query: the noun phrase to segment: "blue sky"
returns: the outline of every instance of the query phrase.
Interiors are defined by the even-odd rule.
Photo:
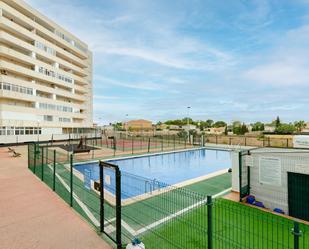
[[[156,121],[183,117],[187,115],[187,106],[191,106],[190,116],[195,119],[218,119],[227,121],[240,120],[247,122],[262,121],[270,121],[278,115],[286,122],[301,119],[309,121],[309,0],[228,0],[180,0],[174,1],[158,0],[154,1],[146,0],[25,0],[32,6],[79,37],[89,45],[94,54],[94,121],[101,119],[105,123],[125,120],[127,113],[129,118],[144,118]]]

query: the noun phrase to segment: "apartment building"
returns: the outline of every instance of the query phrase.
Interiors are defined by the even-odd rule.
[[[65,134],[73,132],[85,132],[93,126],[92,69],[92,55],[86,44],[37,11],[21,0],[0,0],[0,143],[4,141],[14,142],[19,137],[20,141],[31,141],[33,136],[40,135],[50,139],[51,134]]]

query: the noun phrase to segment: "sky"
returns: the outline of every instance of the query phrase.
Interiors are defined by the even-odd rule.
[[[188,115],[188,106],[190,106],[189,116],[198,120],[212,119],[216,120],[253,122],[258,121],[269,122],[279,115],[282,120],[286,122],[297,120],[309,120],[309,0],[177,0],[173,1],[157,0],[25,0],[29,4],[88,44],[93,53],[94,73],[93,81],[94,89],[94,121],[101,123],[143,118],[153,120],[154,122],[182,118]]]

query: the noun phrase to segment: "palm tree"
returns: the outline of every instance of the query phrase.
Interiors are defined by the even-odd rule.
[[[294,124],[298,132],[301,132],[305,127],[306,126],[305,121],[301,120],[302,121],[296,121]]]

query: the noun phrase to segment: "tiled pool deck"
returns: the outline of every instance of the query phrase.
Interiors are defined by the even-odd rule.
[[[100,238],[87,222],[84,220],[44,184],[27,169],[27,146],[14,148],[23,155],[18,158],[13,158],[6,148],[0,148],[0,247],[5,248],[16,249],[20,248],[25,249],[39,248],[58,249],[66,248],[83,249],[87,248],[100,249],[111,248],[105,241]]]

